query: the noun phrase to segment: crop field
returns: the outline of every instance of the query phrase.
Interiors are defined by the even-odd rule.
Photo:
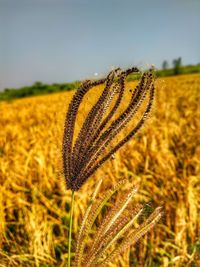
[[[159,206],[163,207],[164,214],[160,222],[134,246],[121,255],[111,266],[122,267],[135,266],[142,267],[173,266],[200,267],[200,74],[190,74],[157,79],[156,84],[156,97],[151,116],[136,136],[99,169],[84,185],[75,195],[75,201],[72,252],[75,246],[76,238],[80,223],[98,179],[103,178],[101,193],[122,179],[126,178],[129,184],[139,184],[139,190],[134,199],[136,203],[141,203],[153,209]],[[66,266],[67,255],[69,215],[71,191],[66,189],[63,177],[61,173],[61,156],[60,152],[64,119],[67,108],[74,91],[26,98],[8,102],[0,102],[0,267],[6,266],[27,267],[32,266],[41,267]],[[80,124],[96,96],[93,92],[86,100],[79,113],[79,120]],[[128,91],[135,86],[136,81],[127,83]],[[96,91],[101,90],[100,86]]]

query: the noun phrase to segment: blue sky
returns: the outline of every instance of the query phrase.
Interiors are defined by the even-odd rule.
[[[149,1],[119,0],[0,0],[0,90],[9,87],[17,88],[25,85],[29,85],[36,81],[41,81],[46,83],[67,82],[94,77],[94,73],[105,74],[114,66],[129,67],[134,65],[144,68],[153,63],[159,68],[165,58],[171,63],[173,59],[181,56],[184,64],[196,63],[200,62],[200,0],[153,0]]]

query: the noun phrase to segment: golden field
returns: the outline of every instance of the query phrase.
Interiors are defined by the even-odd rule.
[[[119,258],[112,266],[165,267],[172,266],[187,266],[196,267],[200,266],[200,74],[195,74],[157,79],[156,84],[156,99],[151,117],[138,134],[109,161],[95,173],[76,195],[73,234],[73,248],[75,243],[75,237],[86,207],[94,188],[97,177],[103,178],[103,191],[122,178],[127,178],[130,183],[140,183],[139,192],[135,198],[136,202],[146,203],[152,207],[163,206],[164,214],[161,222],[133,247]],[[0,103],[0,247],[0,266],[35,266],[40,267],[65,266],[67,257],[67,240],[71,191],[65,189],[60,168],[60,150],[63,125],[65,113],[73,92],[61,93],[35,97]],[[95,96],[91,95],[80,112],[80,122],[92,100]],[[132,88],[134,82],[128,82],[127,87]]]

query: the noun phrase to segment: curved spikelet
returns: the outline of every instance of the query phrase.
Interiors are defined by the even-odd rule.
[[[78,108],[84,96],[88,91],[90,89],[94,86],[99,85],[105,82],[105,79],[101,79],[103,80],[95,81],[96,82],[87,81],[82,84],[75,94],[69,106],[65,121],[63,139],[62,151],[63,163],[63,172],[67,183],[69,187],[69,188],[73,187],[73,179],[71,179],[72,175],[72,148],[73,136],[75,124],[76,116],[77,116]]]
[[[102,199],[96,200],[96,196],[100,186],[101,181],[97,184],[97,189],[95,190],[87,209],[80,228],[75,254],[74,266],[79,267],[83,266],[88,267],[107,266],[107,264],[115,258],[129,246],[133,244],[154,226],[158,222],[162,215],[161,208],[157,208],[140,226],[138,219],[143,212],[143,208],[140,204],[134,207],[132,201],[133,197],[137,190],[137,188],[133,187],[125,191],[121,198],[113,205],[110,208],[106,216],[103,218],[101,223],[96,230],[93,239],[89,243],[92,227],[96,220],[102,209],[110,200],[113,195],[117,193],[117,192],[126,181],[124,180],[116,185],[114,188],[105,193]],[[84,249],[87,242],[87,250]],[[117,243],[120,239],[120,244]],[[118,244],[113,248],[112,246]]]
[[[98,258],[97,260],[98,264],[95,266],[102,267],[106,267],[110,261],[111,262],[114,258],[115,260],[117,256],[128,248],[129,248],[129,246],[134,244],[152,228],[154,227],[156,223],[160,220],[162,216],[161,207],[158,207],[153,213],[147,221],[146,221],[140,226],[135,230],[133,230],[127,237],[126,235],[120,245],[119,244],[115,250],[111,253],[102,261],[98,261]]]
[[[118,183],[111,189],[106,192],[105,194],[99,201],[95,202],[96,195],[99,190],[101,183],[101,181],[98,183],[87,209],[82,222],[78,236],[76,248],[75,261],[75,266],[77,267],[81,266],[82,258],[83,260],[83,255],[84,247],[91,229],[94,222],[104,206],[107,202],[112,196],[115,192],[119,190],[126,181],[127,180],[123,180]]]
[[[62,148],[63,170],[67,187],[73,191],[77,191],[96,170],[120,148],[133,137],[144,123],[147,117],[150,112],[154,96],[154,79],[152,69],[142,74],[140,81],[131,95],[127,107],[123,109],[124,104],[125,84],[126,77],[130,74],[139,72],[138,68],[131,68],[125,71],[118,68],[108,74],[106,78],[96,81],[87,81],[83,83],[75,94],[69,106],[65,122]],[[84,96],[95,86],[100,84],[105,86],[96,102],[90,109],[87,115],[84,119],[83,123],[76,138],[74,132],[79,107],[83,101]],[[135,126],[127,127],[139,112],[140,116]],[[128,129],[128,133],[120,141],[118,138],[121,132]],[[143,110],[142,115],[139,111]]]

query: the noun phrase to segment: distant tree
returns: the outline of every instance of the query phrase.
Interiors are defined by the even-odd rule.
[[[181,57],[178,58],[173,60],[173,64],[174,72],[175,75],[180,74],[181,71],[182,61]]]
[[[42,82],[38,81],[37,81],[32,85],[36,87],[41,87],[42,86]]]
[[[169,65],[167,60],[164,60],[162,64],[162,69],[164,70],[168,69]]]

